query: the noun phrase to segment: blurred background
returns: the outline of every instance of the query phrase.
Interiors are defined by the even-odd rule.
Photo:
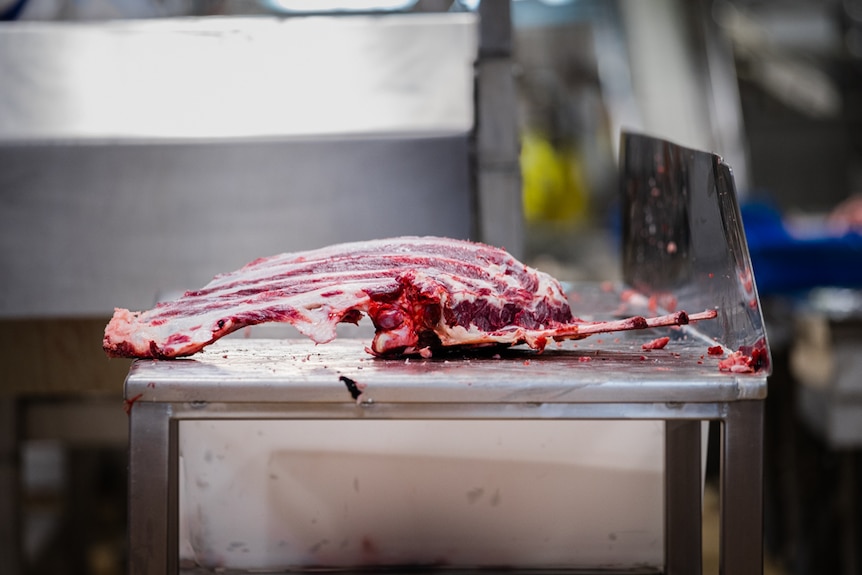
[[[859,463],[862,420],[862,2],[853,0],[356,0],[0,0],[0,473],[0,564],[13,566],[3,573],[113,574],[125,571],[126,424],[121,388],[130,362],[105,359],[98,342],[114,306],[140,309],[263,255],[368,237],[430,233],[492,242],[563,280],[615,281],[620,277],[617,161],[621,129],[641,132],[719,154],[732,166],[775,364],[767,402],[765,513],[768,567],[782,573],[862,573],[862,478]],[[715,484],[715,464],[709,464],[707,486]]]

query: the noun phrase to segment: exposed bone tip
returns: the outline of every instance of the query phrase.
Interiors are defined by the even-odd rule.
[[[691,314],[689,317],[689,321],[697,321],[702,320],[713,319],[718,316],[718,311],[714,309],[710,310],[706,310],[702,312]]]

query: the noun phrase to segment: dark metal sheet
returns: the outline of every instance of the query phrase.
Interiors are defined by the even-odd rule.
[[[720,309],[719,321],[703,325],[704,332],[732,349],[748,346],[764,345],[768,349],[760,304],[741,217],[731,168],[717,155],[676,145],[664,140],[637,134],[623,134],[621,149],[622,251],[624,281],[646,295],[660,297],[669,295],[680,308],[692,310],[707,307]]]

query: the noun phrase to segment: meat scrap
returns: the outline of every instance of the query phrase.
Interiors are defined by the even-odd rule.
[[[166,358],[189,356],[224,336],[243,327],[268,322],[287,322],[318,344],[334,340],[338,322],[356,323],[368,314],[376,331],[367,352],[375,356],[430,356],[438,350],[526,344],[533,349],[542,350],[548,342],[582,338],[600,333],[676,325],[717,317],[715,309],[690,315],[683,311],[651,318],[637,316],[608,322],[588,322],[574,318],[560,283],[550,275],[526,266],[501,249],[479,243],[435,237],[404,237],[332,245],[319,249],[260,258],[233,272],[219,275],[201,289],[187,292],[176,300],[160,303],[149,311],[135,312],[118,308],[106,328],[103,341],[104,352],[113,357]]]
[[[743,346],[738,350],[728,355],[728,357],[719,361],[718,366],[721,371],[727,371],[733,373],[754,373],[769,367],[769,355],[764,341],[762,340],[757,342],[754,346]]]
[[[732,353],[726,358],[719,361],[719,369],[722,371],[728,371],[734,373],[753,373],[755,370],[752,364],[752,358],[743,354],[740,350]]]
[[[670,342],[670,338],[666,336],[655,339],[642,345],[642,349],[647,350],[655,350],[662,349]]]
[[[138,393],[138,394],[128,399],[124,399],[123,408],[126,415],[130,415],[134,404],[138,401],[143,397],[143,393]]]

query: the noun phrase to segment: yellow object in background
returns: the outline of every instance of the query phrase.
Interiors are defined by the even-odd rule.
[[[584,220],[588,209],[586,180],[581,162],[575,152],[556,149],[548,139],[536,133],[526,132],[522,139],[520,160],[523,182],[523,207],[526,220],[530,223],[551,223],[576,225]]]

